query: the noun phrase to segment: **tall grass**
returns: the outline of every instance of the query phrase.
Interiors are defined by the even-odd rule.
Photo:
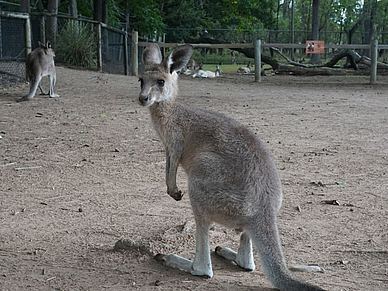
[[[222,63],[227,64],[231,64],[231,50],[227,49],[222,50],[222,53],[216,52],[218,53],[211,53],[209,49],[208,51],[207,49],[206,58],[204,52],[206,51],[203,49],[195,49],[193,53],[192,58],[198,63],[203,62],[201,63],[208,64],[217,64]],[[246,57],[244,54],[240,53],[236,53],[237,57],[236,60],[238,65],[239,64],[247,64],[250,60],[252,63],[252,59]]]
[[[61,30],[57,38],[57,45],[55,51],[57,59],[62,62],[68,65],[90,68],[96,69],[97,42],[95,34],[92,28],[88,24],[84,24],[70,19]]]

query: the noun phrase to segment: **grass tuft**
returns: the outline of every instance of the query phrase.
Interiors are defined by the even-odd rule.
[[[96,69],[96,61],[97,49],[96,38],[93,29],[88,24],[84,24],[73,20],[69,20],[59,34],[57,40],[57,45],[55,51],[57,59],[62,62],[68,65]]]

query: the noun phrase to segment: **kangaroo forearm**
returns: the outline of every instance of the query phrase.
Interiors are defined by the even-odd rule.
[[[176,180],[177,170],[179,164],[178,160],[173,158],[168,154],[166,154],[166,177],[167,193],[173,198],[177,201],[181,200],[183,195],[181,191],[178,188],[176,184]]]

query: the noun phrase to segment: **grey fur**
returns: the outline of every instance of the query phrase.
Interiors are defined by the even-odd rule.
[[[58,97],[60,96],[54,93],[54,87],[56,83],[56,72],[55,68],[54,59],[55,54],[53,50],[49,41],[44,45],[40,43],[40,46],[32,51],[27,57],[26,63],[26,67],[27,75],[29,79],[30,83],[30,90],[28,95],[18,101],[23,101],[32,99],[35,95],[38,87],[40,88],[42,94],[46,94],[40,83],[43,76],[49,76],[50,87],[49,90],[49,97]]]
[[[138,102],[149,108],[153,124],[165,147],[166,153],[166,175],[167,193],[177,201],[183,197],[176,184],[177,165],[181,164],[188,177],[189,196],[196,223],[196,254],[193,262],[175,255],[159,255],[155,258],[167,266],[185,270],[194,275],[209,277],[213,276],[210,255],[208,232],[210,224],[214,222],[242,231],[240,247],[237,253],[227,248],[216,247],[216,253],[226,258],[234,261],[244,269],[251,270],[255,268],[252,252],[252,242],[258,250],[264,270],[268,278],[276,288],[286,291],[319,290],[323,289],[300,281],[291,275],[286,266],[281,246],[276,222],[282,199],[281,183],[274,163],[261,141],[246,127],[222,114],[182,104],[175,101],[178,93],[176,71],[185,66],[190,58],[192,51],[192,46],[182,46],[173,51],[163,62],[160,57],[160,51],[156,44],[144,50],[143,61],[147,69],[140,79],[142,87]]]

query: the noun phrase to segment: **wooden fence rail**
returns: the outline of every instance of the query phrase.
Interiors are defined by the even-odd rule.
[[[260,68],[261,62],[261,53],[263,48],[294,49],[306,49],[306,44],[263,43],[260,41],[255,41],[255,43],[225,44],[192,44],[194,48],[217,49],[223,49],[227,48],[231,49],[242,48],[255,48],[255,61],[256,67]],[[371,74],[370,80],[371,84],[376,83],[377,67],[377,51],[380,49],[388,50],[388,45],[378,45],[376,40],[371,44],[348,44],[342,45],[330,44],[326,44],[324,48],[331,49],[367,49],[371,50]],[[123,43],[125,47],[124,51],[125,55],[124,60],[125,74],[129,74],[128,65],[128,52],[127,48],[128,44],[127,40],[128,32],[111,27],[96,21],[79,18],[73,18],[76,20],[92,23],[96,26],[98,42],[97,63],[98,70],[102,70],[101,43],[101,27],[123,35],[124,39]],[[131,54],[132,58],[131,59],[132,75],[138,75],[138,66],[139,62],[138,55],[138,48],[147,46],[150,42],[138,41],[139,38],[137,32],[132,32]],[[22,18],[26,20],[26,35],[25,39],[26,45],[26,55],[31,51],[30,18],[28,14],[8,12],[0,12],[0,17]],[[158,44],[162,49],[167,48],[173,48],[183,44],[158,42]],[[45,17],[48,16],[54,16],[72,19],[71,17],[55,14],[43,13],[33,13],[31,14]],[[260,82],[260,70],[257,70],[259,74],[255,78],[256,82]]]
[[[254,43],[232,44],[191,44],[194,48],[223,49],[227,48],[231,49],[238,48],[254,48],[255,54],[255,64],[256,68],[261,68],[261,56],[262,48],[297,49],[305,49],[307,45],[303,44],[295,44],[287,43],[289,44],[279,43],[262,43],[261,41],[257,41]],[[388,49],[388,45],[378,45],[377,41],[373,41],[372,44],[347,44],[343,45],[329,44],[325,44],[325,48],[330,49],[367,49],[371,50],[371,54],[372,56],[371,61],[370,84],[376,84],[377,68],[377,53],[379,49]],[[157,44],[162,48],[173,48],[184,44],[176,43],[168,43],[158,42]],[[259,82],[261,81],[260,70],[256,70],[255,81]],[[146,46],[150,44],[150,42],[138,42],[137,46]],[[137,54],[132,61],[138,63]],[[138,74],[137,70],[136,72],[132,71],[133,75],[137,75]]]
[[[227,48],[254,48],[254,43],[244,43],[240,44],[190,44],[195,48],[208,48],[212,49]],[[298,44],[286,43],[288,44],[280,43],[261,43],[261,48],[269,48],[274,47],[282,49],[284,48],[305,49],[307,45],[303,44]],[[369,44],[346,44],[342,45],[330,44],[325,44],[325,48],[334,49],[370,49],[371,45]],[[173,48],[184,44],[176,43],[163,43],[161,42],[157,44],[161,47]],[[138,45],[141,46],[146,46],[151,42],[139,42]],[[388,49],[388,45],[379,45],[378,49]]]

